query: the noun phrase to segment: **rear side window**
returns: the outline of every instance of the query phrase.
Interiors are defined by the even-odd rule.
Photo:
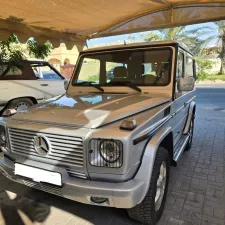
[[[22,61],[20,65],[12,65],[14,66],[8,65],[2,65],[0,68],[0,80],[37,80],[37,79],[34,74],[32,70],[29,62],[27,61]]]
[[[22,75],[22,72],[20,68],[16,67],[16,66],[12,68],[8,68],[5,66],[6,67],[2,67],[0,70],[0,76],[18,76]]]
[[[184,77],[184,54],[182,52],[178,52],[177,65],[176,76],[177,78],[182,77]]]
[[[9,68],[6,66],[2,67],[0,69],[0,76],[18,76],[22,75],[22,72],[20,68],[15,66],[13,68]]]
[[[194,75],[194,62],[192,58],[187,56],[186,61],[186,73],[185,77],[193,77]]]

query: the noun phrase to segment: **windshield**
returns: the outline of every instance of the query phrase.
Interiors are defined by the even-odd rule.
[[[132,84],[138,86],[165,86],[170,83],[171,71],[171,66],[172,52],[170,48],[154,48],[156,49],[142,50],[135,50],[119,51],[100,53],[87,54],[82,56],[77,69],[75,77],[73,81],[73,85],[94,85],[98,86],[111,85],[117,85]]]

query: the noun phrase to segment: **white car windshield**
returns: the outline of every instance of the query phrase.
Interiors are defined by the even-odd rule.
[[[95,86],[113,85],[117,86],[127,84],[138,86],[165,86],[170,83],[171,71],[172,49],[164,47],[166,48],[154,48],[147,50],[130,50],[116,51],[97,53],[93,53],[82,56],[78,66],[76,72],[75,76],[73,80],[73,85],[97,85]]]

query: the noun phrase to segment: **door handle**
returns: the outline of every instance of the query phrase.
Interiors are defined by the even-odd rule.
[[[41,84],[41,86],[48,86],[48,84]]]

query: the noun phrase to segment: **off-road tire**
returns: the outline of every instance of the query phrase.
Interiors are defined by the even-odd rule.
[[[25,103],[28,107],[28,108],[32,106],[33,105],[34,105],[33,101],[31,99],[27,98],[21,98],[13,100],[10,102],[9,103],[5,109],[5,110],[8,109],[16,109],[20,103]]]
[[[156,156],[153,168],[152,177],[151,176],[150,186],[148,191],[147,194],[142,202],[133,208],[129,209],[127,209],[129,217],[132,219],[137,221],[143,224],[151,225],[155,225],[156,223],[160,218],[162,214],[164,207],[165,204],[168,187],[169,176],[170,164],[170,160],[168,152],[165,148],[161,147],[159,147]],[[155,208],[155,198],[156,194],[157,182],[159,175],[161,166],[163,161],[166,163],[166,182],[164,195],[162,201],[160,208],[156,211]]]
[[[193,140],[194,128],[194,117],[192,117],[191,124],[190,125],[189,132],[188,133],[192,135],[190,136],[187,144],[184,150],[185,151],[189,151],[191,149]]]

